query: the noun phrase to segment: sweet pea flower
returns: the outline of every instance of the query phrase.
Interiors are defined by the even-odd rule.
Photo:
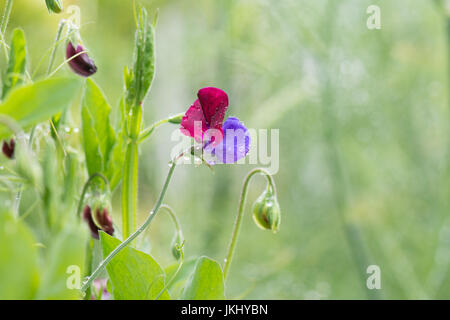
[[[71,59],[68,63],[71,69],[77,74],[84,77],[88,77],[97,72],[97,68],[93,60],[89,57],[87,53],[80,53],[86,50],[80,44],[75,48],[73,44],[69,41],[67,45],[66,52],[66,58]],[[71,58],[74,56],[78,54],[80,54],[74,58]]]
[[[249,151],[250,147],[250,136],[248,130],[241,121],[237,118],[233,117],[229,117],[225,122],[222,128],[224,133],[223,140],[216,146],[211,148],[210,153],[214,156],[221,162],[226,164],[229,163],[234,163],[241,159],[245,157]],[[209,152],[208,147],[204,150]]]
[[[93,217],[91,207],[87,204],[83,212],[83,218],[87,223],[90,229],[92,237],[99,240],[99,235],[98,231],[101,230],[111,235],[115,234],[114,233],[114,229],[112,220],[108,213],[108,210],[105,208],[96,208],[94,212],[95,212],[95,217]]]
[[[187,111],[181,122],[181,132],[186,135],[192,137],[198,141],[202,140],[204,134],[207,130],[212,129],[219,130],[223,136],[222,125],[223,121],[228,105],[228,96],[224,91],[218,88],[211,87],[207,87],[199,90],[197,94],[198,98],[194,103]],[[220,141],[216,141],[213,143],[217,143]]]
[[[214,156],[222,163],[234,163],[246,156],[249,151],[250,145],[250,136],[248,130],[238,118],[230,117],[223,123],[224,116],[228,105],[228,96],[223,90],[212,87],[208,87],[199,90],[198,94],[198,98],[194,103],[187,111],[181,122],[181,132],[186,135],[192,137],[197,141],[204,141],[203,149],[206,154]]]

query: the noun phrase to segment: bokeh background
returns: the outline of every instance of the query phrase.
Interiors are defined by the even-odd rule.
[[[145,122],[149,124],[168,115],[185,111],[194,100],[198,89],[205,86],[216,86],[224,89],[230,96],[229,115],[238,116],[249,128],[280,129],[280,170],[275,176],[282,213],[281,229],[278,235],[259,230],[251,220],[250,205],[263,190],[266,181],[259,176],[251,184],[244,223],[227,288],[228,298],[271,299],[363,299],[374,296],[389,299],[450,298],[450,229],[449,208],[450,170],[449,84],[447,16],[442,1],[404,0],[277,0],[140,0],[153,13],[160,9],[156,32],[157,70],[152,90],[145,103]],[[253,165],[219,166],[213,171],[192,165],[178,168],[165,201],[175,209],[181,221],[186,241],[184,254],[188,257],[206,255],[223,262],[236,214],[243,178]],[[117,106],[123,86],[123,67],[132,63],[134,28],[132,1],[116,0],[64,0],[65,7],[74,4],[81,8],[82,37],[100,71],[93,77],[104,90],[111,104]],[[157,131],[141,150],[141,165],[139,206],[142,220],[152,207],[166,174],[170,151],[176,143],[169,141],[173,128],[169,126]],[[33,72],[53,40],[59,19],[68,14],[49,16],[42,0],[15,0],[10,27],[21,26],[25,29]],[[173,263],[170,248],[173,227],[168,218],[160,215],[145,236],[153,254],[164,266]],[[366,289],[366,267],[373,264],[380,266],[382,289],[375,293]],[[381,30],[368,30],[366,8],[372,4],[381,7]],[[118,191],[115,196],[114,219],[120,221],[120,199]],[[64,58],[61,49],[58,65]],[[74,103],[75,122],[78,105]],[[45,66],[36,72],[43,75]],[[59,73],[70,73],[65,67]]]

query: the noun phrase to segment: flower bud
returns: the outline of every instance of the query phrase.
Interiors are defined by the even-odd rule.
[[[15,145],[15,141],[14,139],[10,139],[9,143],[6,141],[3,142],[2,151],[7,158],[12,159],[13,159],[14,155]]]
[[[89,205],[86,205],[83,212],[83,219],[87,222],[91,232],[92,238],[99,239],[98,231],[101,230],[111,235],[115,234],[114,233],[114,229],[112,220],[108,213],[108,210],[105,208],[98,207],[93,210],[91,208]],[[94,212],[94,216],[92,213],[92,210]]]
[[[184,113],[180,113],[180,114],[175,115],[169,118],[168,121],[169,123],[174,124],[181,124],[181,122],[184,116]]]
[[[128,106],[138,106],[142,104],[142,102],[149,91],[154,78],[155,64],[154,38],[155,34],[154,26],[148,17],[147,11],[142,7],[137,21],[137,28],[135,36],[134,63],[132,70],[126,69],[125,81],[125,85],[127,89],[126,100]]]
[[[275,233],[278,231],[280,223],[281,217],[280,212],[280,208],[276,197],[274,194],[273,188],[269,186],[260,196],[255,202],[253,206],[253,218],[257,226],[263,229],[267,230],[271,230]]]
[[[46,5],[49,11],[55,13],[61,13],[63,9],[63,4],[62,6],[61,0],[46,0]]]
[[[69,41],[67,45],[66,52],[66,58],[71,59],[68,63],[72,70],[77,74],[84,77],[88,77],[97,72],[97,68],[93,60],[89,57],[87,53],[79,54],[86,50],[80,44],[75,48],[73,44]],[[76,55],[78,55],[74,58],[71,58]]]
[[[172,241],[171,248],[172,246],[172,254],[175,259],[178,260],[181,258],[181,248],[184,240],[183,239],[182,235],[178,232],[177,232],[174,237]]]

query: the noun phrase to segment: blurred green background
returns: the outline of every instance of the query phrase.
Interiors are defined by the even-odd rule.
[[[449,190],[450,186],[448,80],[446,14],[434,1],[412,0],[332,0],[328,1],[284,0],[185,0],[151,1],[139,1],[152,12],[159,8],[157,31],[157,72],[151,93],[145,103],[145,117],[147,125],[172,113],[184,112],[194,100],[198,88],[214,85],[225,90],[230,96],[229,115],[238,116],[250,128],[280,129],[280,170],[275,176],[282,213],[281,229],[277,235],[258,229],[251,220],[250,206],[266,184],[261,176],[251,183],[245,219],[227,288],[229,298],[270,299],[364,299],[370,296],[365,283],[367,265],[355,261],[363,250],[367,255],[366,263],[381,267],[381,299],[450,298],[450,249]],[[174,208],[179,216],[186,240],[185,253],[187,257],[206,255],[223,262],[235,218],[243,177],[253,166],[218,166],[212,174],[206,167],[178,167],[165,201]],[[123,66],[131,65],[134,33],[132,1],[116,0],[64,0],[65,8],[74,3],[81,8],[82,37],[100,71],[93,77],[105,91],[111,104],[116,105],[122,91]],[[52,43],[59,19],[68,15],[49,15],[42,0],[15,0],[10,27],[22,26],[26,32],[32,71]],[[141,149],[140,210],[142,220],[153,205],[166,174],[170,151],[175,144],[169,138],[174,127],[163,127]],[[174,228],[166,216],[160,215],[145,236],[152,244],[152,255],[165,266],[174,262],[169,250]],[[368,30],[366,7],[375,3],[381,7],[381,30]],[[120,197],[117,191],[113,219],[120,222]],[[62,62],[64,52],[61,48],[58,64]],[[70,73],[66,67],[58,73]],[[79,106],[74,104],[74,115]]]

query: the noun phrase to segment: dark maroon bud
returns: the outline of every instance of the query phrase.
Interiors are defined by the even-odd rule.
[[[14,139],[10,139],[9,143],[6,141],[3,142],[2,151],[6,157],[10,158],[8,159],[13,159],[14,155],[15,146],[15,142]]]
[[[90,206],[86,205],[84,209],[83,215],[83,219],[87,222],[91,232],[92,238],[99,239],[98,231],[101,230],[109,234],[109,235],[113,235],[114,233],[113,223],[111,217],[110,217],[106,208],[101,209],[100,207],[95,210],[95,222]]]
[[[86,50],[80,45],[75,49],[72,43],[73,42],[69,42],[66,49],[66,58],[71,60],[68,63],[72,70],[77,74],[81,76],[88,77],[96,73],[97,69],[96,65],[95,65],[93,60],[89,57],[87,53],[79,54],[81,52]],[[80,54],[73,59],[70,59],[74,56]]]
[[[108,211],[105,207],[104,209],[97,208],[95,212],[96,212],[96,220],[102,230],[110,235],[114,235],[114,229],[112,220],[108,213]]]

